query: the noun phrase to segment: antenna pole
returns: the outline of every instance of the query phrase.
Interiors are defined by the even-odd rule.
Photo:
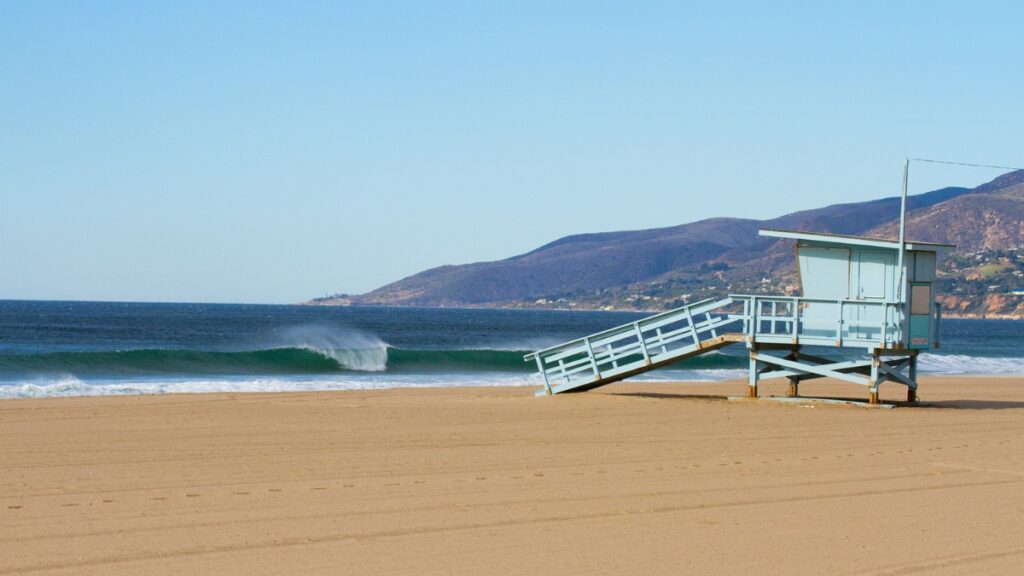
[[[909,157],[905,158],[902,183],[900,211],[899,232],[899,244],[898,259],[899,281],[897,285],[897,299],[900,303],[900,309],[902,310],[904,318],[906,318],[906,310],[903,304],[903,286],[905,282],[904,262],[906,218],[906,209],[908,189]],[[899,337],[901,342],[903,338],[902,330],[901,328]]]
[[[901,262],[905,241],[905,218],[908,188],[909,158],[906,158],[904,166],[902,183],[899,230],[900,258]]]

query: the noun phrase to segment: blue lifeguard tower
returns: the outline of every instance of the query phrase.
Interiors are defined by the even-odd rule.
[[[891,240],[809,232],[762,229],[760,235],[794,240],[800,288],[800,296],[731,294],[723,299],[701,301],[526,355],[524,360],[535,363],[544,386],[537,395],[584,391],[731,345],[744,343],[749,353],[748,397],[758,398],[758,383],[767,378],[788,378],[788,396],[799,396],[800,383],[825,376],[867,387],[869,403],[879,404],[879,386],[887,381],[907,386],[907,401],[917,401],[917,357],[922,351],[939,347],[941,311],[934,294],[937,261],[940,255],[956,248],[950,245],[903,240],[905,197],[898,240]],[[864,354],[860,359],[828,358],[822,347],[863,350]],[[819,347],[814,355],[804,350],[805,346]]]

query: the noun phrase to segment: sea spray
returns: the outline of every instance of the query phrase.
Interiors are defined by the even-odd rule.
[[[380,372],[386,370],[388,358],[388,345],[375,335],[355,329],[330,327],[319,325],[304,325],[285,328],[280,335],[282,347],[304,349],[312,351],[333,359],[343,369],[366,372]]]

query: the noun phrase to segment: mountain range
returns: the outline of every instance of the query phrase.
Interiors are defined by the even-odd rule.
[[[562,238],[524,254],[498,261],[442,266],[421,272],[361,295],[338,295],[316,299],[309,303],[409,306],[531,307],[642,309],[665,309],[699,298],[727,293],[794,293],[798,290],[791,241],[758,236],[760,227],[846,234],[895,239],[898,227],[899,197],[835,205],[792,213],[768,220],[713,218],[666,228],[572,235]],[[1024,170],[1008,173],[974,189],[948,187],[908,198],[907,239],[957,244],[957,252],[940,264],[940,293],[948,310],[961,315],[1024,317],[1024,297],[1013,294],[1024,289]]]

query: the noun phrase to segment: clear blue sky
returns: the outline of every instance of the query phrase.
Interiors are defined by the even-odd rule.
[[[895,195],[905,155],[1013,165],[1024,163],[1024,44],[1022,3],[954,2],[743,3],[343,2],[6,2],[0,3],[0,298],[253,302],[293,302],[335,291],[359,293],[435,265],[505,258],[568,234],[673,225],[714,216],[767,217],[832,203]],[[949,185],[977,185],[998,173],[921,165],[912,170],[911,193]]]

